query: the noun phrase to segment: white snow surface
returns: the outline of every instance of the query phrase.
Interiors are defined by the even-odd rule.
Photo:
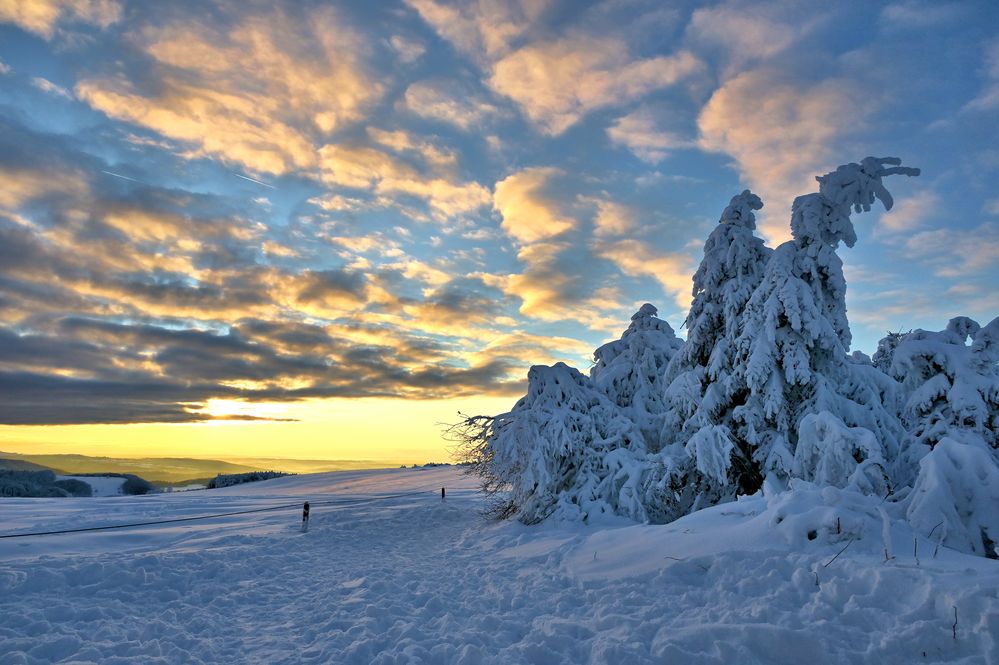
[[[552,521],[533,526],[485,520],[475,483],[452,467],[300,475],[204,492],[82,499],[7,499],[0,503],[0,534],[174,518],[295,503],[294,509],[135,529],[0,540],[0,663],[439,663],[443,664],[778,663],[999,663],[999,563],[941,547],[919,536],[878,497],[794,480],[790,491],[772,496],[758,495],[696,512],[668,525],[636,525],[623,519],[593,525]],[[301,533],[299,503],[313,502],[310,531]],[[447,501],[440,501],[439,487],[448,487]]]
[[[117,496],[122,494],[122,486],[127,478],[108,476],[86,476],[58,475],[57,480],[78,480],[88,484],[91,488],[93,497]]]

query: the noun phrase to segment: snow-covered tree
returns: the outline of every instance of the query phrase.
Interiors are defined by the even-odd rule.
[[[891,368],[894,358],[894,354],[899,342],[906,333],[889,331],[884,338],[879,341],[878,348],[871,359],[874,366],[885,374],[892,374]]]
[[[641,502],[640,485],[646,466],[644,443],[640,432],[619,406],[594,387],[589,378],[563,363],[552,366],[534,366],[529,370],[527,393],[509,412],[471,425],[479,428],[472,437],[481,443],[472,459],[486,465],[484,471],[493,487],[509,485],[508,502],[500,512],[527,523],[536,523],[556,513],[567,519],[587,519],[600,513],[622,514],[643,521],[647,518]]]
[[[717,377],[731,367],[734,350],[731,346],[737,335],[744,307],[762,279],[766,263],[772,251],[753,233],[756,227],[754,211],[763,208],[763,201],[748,189],[732,198],[705,244],[703,258],[693,277],[692,304],[685,322],[688,333],[687,342],[674,361],[670,371],[675,375],[697,366],[708,368],[710,376]]]
[[[763,207],[761,199],[747,189],[732,198],[705,244],[703,258],[693,278],[692,304],[685,323],[688,330],[687,340],[668,366],[666,402],[669,407],[663,422],[662,440],[672,448],[672,464],[664,464],[658,470],[661,475],[651,474],[657,492],[670,498],[678,515],[687,512],[696,504],[717,502],[735,496],[736,491],[753,492],[758,484],[758,476],[750,466],[747,451],[731,436],[732,414],[743,398],[745,386],[738,383],[732,368],[744,307],[760,282],[771,251],[755,234],[755,212]]]
[[[689,337],[682,345],[651,304],[642,305],[621,337],[596,349],[590,378],[560,363],[529,370],[527,394],[505,415],[468,418],[453,429],[464,444],[464,457],[483,478],[487,490],[507,493],[501,513],[532,523],[554,515],[578,520],[609,512],[659,523],[759,488],[765,482],[778,491],[788,478],[895,498],[919,533],[964,551],[999,557],[999,317],[984,327],[965,317],[957,317],[941,332],[888,333],[872,358],[850,349],[851,335],[846,312],[846,284],[837,248],[857,241],[850,213],[869,210],[876,200],[890,210],[893,200],[881,181],[890,174],[918,175],[895,158],[868,158],[818,178],[819,192],[796,198],[792,208],[792,239],[771,252],[753,233],[761,200],[747,190],[732,199],[705,245],[704,258],[694,277],[693,303],[686,321]]]
[[[907,398],[904,409],[904,417],[911,439],[902,457],[911,464],[918,461],[919,468],[907,514],[916,529],[952,547],[973,553],[997,556],[994,545],[999,539],[999,374],[999,317],[983,327],[968,317],[956,317],[940,332],[917,330],[901,337],[894,352],[891,372],[902,382]]]
[[[749,390],[745,403],[734,410],[738,440],[747,442],[761,471],[778,479],[816,472],[794,457],[802,417],[827,412],[848,428],[865,427],[883,448],[879,456],[889,459],[896,452],[902,433],[896,416],[883,404],[893,384],[876,376],[880,371],[847,360],[851,337],[846,312],[846,283],[836,249],[841,241],[851,248],[857,239],[849,214],[868,210],[877,199],[889,210],[893,202],[881,179],[891,174],[917,175],[919,170],[900,166],[900,159],[869,157],[860,162],[841,166],[834,172],[817,177],[820,192],[799,197],[793,202],[791,224],[793,239],[777,247],[768,264],[762,281],[746,305],[734,368]],[[835,441],[848,442],[852,437],[838,436]]]
[[[921,457],[945,436],[964,437],[970,435],[982,439],[992,448],[999,447],[999,377],[995,366],[999,349],[999,318],[982,328],[969,317],[954,317],[943,332],[916,330],[900,338],[894,353],[890,372],[902,383],[907,398],[904,409],[905,422],[914,439],[913,443],[924,447],[916,454]]]
[[[602,345],[594,351],[594,365],[589,372],[594,385],[620,407],[642,433],[647,449],[655,451],[661,447],[660,439],[666,410],[664,372],[671,359],[683,345],[667,322],[657,318],[657,308],[646,302],[631,318],[631,323],[619,339]]]

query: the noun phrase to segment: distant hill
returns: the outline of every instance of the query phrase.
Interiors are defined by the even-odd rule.
[[[237,474],[258,471],[281,471],[291,473],[311,473],[331,471],[365,469],[394,466],[389,463],[380,463],[369,460],[305,460],[274,458],[238,458],[231,461],[212,459],[161,457],[133,458],[98,457],[75,454],[32,454],[10,453],[0,451],[0,468],[23,470],[35,470],[50,469],[64,475],[113,473],[134,474],[157,484],[178,484],[186,482],[213,478],[219,474]]]
[[[27,454],[9,453],[0,451],[0,457],[5,465],[16,463],[32,465],[31,467],[16,467],[23,469],[40,470],[36,467],[48,468],[65,475],[114,473],[133,474],[153,482],[164,483],[177,483],[194,479],[205,479],[213,477],[220,473],[228,474],[267,470],[256,467],[216,460],[207,460],[188,458],[127,458],[95,457],[73,454]],[[11,465],[5,468],[16,468]]]
[[[10,459],[2,457],[4,455],[9,455],[6,453],[0,453],[0,469],[19,471],[39,471],[48,470],[50,468],[26,461],[22,459]]]
[[[291,473],[317,473],[350,470],[362,470],[380,468],[392,468],[397,467],[398,463],[373,460],[322,460],[255,457],[239,457],[237,458],[228,458],[230,462],[254,467],[265,470],[273,470]]]

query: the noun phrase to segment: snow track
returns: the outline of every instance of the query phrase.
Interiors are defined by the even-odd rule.
[[[811,569],[840,548],[816,543],[816,551],[791,550],[777,538],[768,545],[750,537],[764,521],[749,503],[742,510],[691,515],[682,527],[591,527],[484,523],[478,514],[479,500],[454,470],[336,473],[286,478],[212,492],[121,499],[120,511],[183,515],[224,506],[283,503],[290,499],[366,498],[448,485],[447,502],[430,493],[314,509],[309,533],[298,532],[297,515],[269,513],[156,529],[39,538],[28,542],[4,541],[0,549],[0,663],[98,662],[103,663],[448,663],[828,663],[999,662],[999,577],[992,562],[950,553],[931,565],[885,565],[858,543],[823,573],[818,587]],[[76,521],[96,499],[5,502],[0,529]],[[717,551],[717,533],[741,523],[748,542]],[[627,571],[621,565],[629,550],[646,563]],[[959,607],[959,640],[951,637],[953,606]],[[661,557],[669,552],[685,543],[681,562]]]

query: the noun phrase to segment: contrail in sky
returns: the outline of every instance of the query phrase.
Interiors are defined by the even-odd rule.
[[[115,177],[130,181],[139,183],[144,184],[142,181],[123,175],[104,170],[101,170],[101,172]]]
[[[267,183],[263,182],[247,176],[235,172],[231,172],[236,176],[249,181],[272,189],[276,189],[276,187]]]

